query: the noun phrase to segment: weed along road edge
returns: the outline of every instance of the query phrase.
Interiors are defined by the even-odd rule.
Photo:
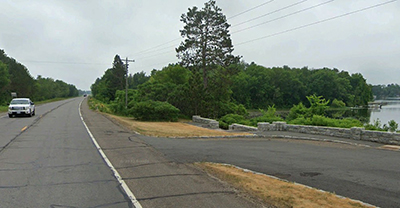
[[[141,136],[126,130],[101,114],[90,110],[86,102],[81,104],[82,115],[83,119],[101,148],[120,176],[130,189],[142,207],[220,207],[224,208],[237,207],[262,207],[261,204],[240,195],[233,189],[228,186],[222,184],[217,180],[209,176],[199,169],[192,166],[174,162],[168,159],[160,152],[141,140]]]
[[[178,204],[183,205],[186,198],[192,200],[212,197],[232,197],[243,203],[251,203],[237,198],[237,194],[233,189],[211,190],[204,188],[186,184],[186,181],[194,181],[203,183],[212,179],[203,178],[204,173],[192,168],[186,163],[205,162],[225,163],[299,183],[334,193],[381,207],[399,207],[398,195],[400,191],[400,187],[398,186],[400,171],[398,164],[400,157],[399,152],[378,149],[375,144],[358,146],[349,144],[281,139],[257,139],[245,138],[223,139],[203,139],[159,138],[143,136],[132,133],[124,128],[117,127],[116,122],[108,119],[103,115],[90,110],[87,105],[82,105],[83,116],[103,149],[141,204],[145,207],[154,207],[162,203],[164,207],[174,207]],[[231,206],[221,202],[218,207]],[[219,183],[214,183],[214,186],[221,188]],[[185,191],[188,187],[190,191]]]

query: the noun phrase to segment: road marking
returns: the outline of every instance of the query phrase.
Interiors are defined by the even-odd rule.
[[[82,100],[79,105],[79,113],[81,120],[85,127],[89,135],[101,156],[102,156],[103,159],[112,171],[114,175],[114,176],[118,181],[128,197],[131,201],[135,208],[142,208],[141,204],[138,201],[132,192],[127,185],[118,172],[107,157],[104,152],[99,145],[86,124],[83,119],[80,108],[83,101],[84,100]]]
[[[21,132],[25,131],[28,127],[29,126],[26,126],[22,128],[21,131]]]

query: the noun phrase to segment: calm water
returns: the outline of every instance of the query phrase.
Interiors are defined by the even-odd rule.
[[[369,119],[371,123],[376,120],[378,119],[381,121],[382,125],[388,123],[388,121],[392,120],[396,121],[396,123],[400,124],[400,101],[394,101],[387,100],[383,101],[388,103],[389,104],[381,107],[383,108],[379,109],[369,109],[370,113],[370,119]]]
[[[381,100],[376,102],[385,102],[389,104],[382,106],[382,108],[359,109],[343,110],[339,110],[327,111],[327,113],[328,117],[337,118],[345,118],[350,117],[355,118],[360,120],[364,123],[373,123],[379,119],[381,125],[386,124],[388,124],[388,121],[393,120],[397,123],[400,124],[400,100],[395,101],[387,100],[383,100],[385,101]]]

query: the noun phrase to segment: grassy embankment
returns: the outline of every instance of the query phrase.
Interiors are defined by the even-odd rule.
[[[280,180],[263,175],[255,174],[250,172],[246,172],[237,168],[220,164],[206,163],[196,163],[196,165],[201,168],[209,174],[214,176],[243,192],[264,203],[278,207],[331,207],[360,208],[369,207],[351,199],[339,197],[332,193],[324,192],[320,191],[300,185]],[[145,135],[163,137],[180,137],[203,136],[219,136],[232,135],[237,134],[224,131],[212,130],[194,126],[181,122],[143,122],[137,121],[132,118],[118,116],[110,114],[105,114],[127,128]],[[91,106],[92,110],[97,107]],[[100,105],[100,108],[105,107]]]

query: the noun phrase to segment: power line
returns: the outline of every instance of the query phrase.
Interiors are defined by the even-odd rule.
[[[232,16],[226,19],[231,19],[244,14],[248,12],[263,6],[270,3],[274,1],[275,0],[272,0],[268,1],[259,5],[244,11]]]
[[[181,37],[177,38],[176,38],[167,42],[161,44],[150,48],[144,50],[136,53],[136,55],[146,53],[148,53],[148,51],[151,51],[160,47],[168,44],[172,42],[176,42],[174,41],[181,39]]]
[[[330,0],[307,8],[285,15],[282,16],[271,20],[254,25],[249,27],[232,32],[231,34],[233,34],[248,30],[265,24],[269,23],[292,16],[299,13],[307,11],[320,6],[330,3],[336,0]]]
[[[156,66],[169,64],[172,63],[176,62],[176,60],[171,60],[171,61],[159,63],[148,65],[144,66],[140,66],[136,68],[139,69],[150,68],[150,67],[152,68]]]
[[[167,51],[167,52],[155,54],[150,56],[139,57],[136,59],[144,60],[142,59],[147,59],[155,57],[162,55],[173,53],[175,53],[175,51]]]
[[[246,21],[233,25],[231,28],[234,27],[236,27],[243,24],[256,20],[269,15],[279,12],[297,5],[303,3],[307,1],[308,0],[303,0],[299,2],[297,2],[295,3],[279,9],[265,14],[257,17],[255,18],[250,19]]]
[[[171,50],[171,47],[175,46],[173,45],[169,45],[169,46],[158,49],[154,49],[150,51],[140,54],[139,56],[145,54],[151,54],[157,52],[159,52],[165,50]]]
[[[263,39],[279,35],[294,31],[308,27],[315,25],[333,20],[347,16],[364,11],[378,7],[397,1],[398,0],[392,0],[390,1],[384,2],[382,3],[367,7],[357,10],[340,15],[335,16],[333,17],[318,21],[308,24],[297,27],[283,31],[272,34],[258,38],[236,44],[236,46],[242,45],[253,42]]]

